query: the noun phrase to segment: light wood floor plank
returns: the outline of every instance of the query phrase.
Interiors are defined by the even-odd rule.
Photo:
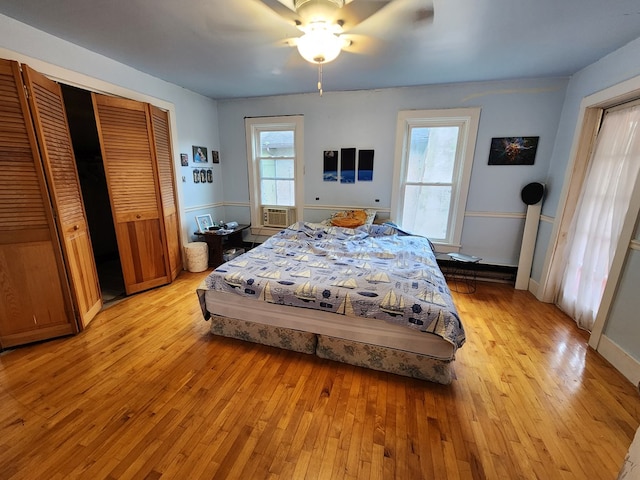
[[[458,351],[453,384],[444,386],[340,364],[312,356],[210,335],[199,309],[195,289],[205,274],[184,273],[171,285],[135,295],[101,312],[86,330],[79,335],[18,348],[0,353],[0,479],[182,479],[186,478],[295,479],[533,479],[614,479],[640,421],[640,399],[637,389],[587,345],[587,335],[554,306],[537,302],[531,295],[501,284],[479,284],[476,294],[453,294],[467,332],[467,343]]]

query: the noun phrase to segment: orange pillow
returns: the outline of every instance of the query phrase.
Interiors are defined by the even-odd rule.
[[[331,224],[335,226],[343,227],[348,228],[354,228],[365,224],[367,220],[367,213],[363,210],[347,210],[336,213],[331,219]]]

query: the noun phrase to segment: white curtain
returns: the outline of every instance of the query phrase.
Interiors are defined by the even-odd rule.
[[[565,251],[566,265],[557,300],[559,307],[573,318],[582,329],[591,330],[595,320],[632,193],[640,168],[640,105],[633,107],[606,112],[597,138],[594,152],[588,168],[569,233],[567,247]]]

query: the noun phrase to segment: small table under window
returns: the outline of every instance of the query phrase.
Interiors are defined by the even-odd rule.
[[[480,257],[456,253],[448,253],[447,255],[451,261],[446,275],[450,280],[450,289],[455,292],[469,294],[475,292],[477,287],[477,264],[482,260]]]

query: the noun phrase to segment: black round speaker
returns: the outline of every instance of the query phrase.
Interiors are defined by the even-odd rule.
[[[545,189],[543,184],[536,182],[534,182],[527,185],[522,189],[521,193],[521,197],[523,202],[528,205],[533,205],[537,203],[542,200],[544,193]]]

